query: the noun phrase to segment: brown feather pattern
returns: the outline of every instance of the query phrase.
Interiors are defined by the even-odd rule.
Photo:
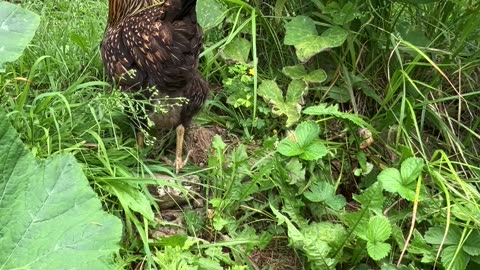
[[[183,97],[188,98],[188,103],[179,108],[173,108],[169,113],[161,115],[151,114],[150,116],[158,128],[170,128],[182,124],[188,126],[192,118],[199,110],[205,101],[208,94],[208,86],[198,70],[198,63],[199,55],[202,45],[202,33],[195,16],[195,0],[109,0],[109,14],[107,26],[101,46],[101,54],[106,71],[124,91],[135,92],[142,91],[143,95],[154,99]]]

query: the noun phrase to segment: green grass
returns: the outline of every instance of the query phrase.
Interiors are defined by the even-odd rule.
[[[133,101],[112,89],[104,73],[99,53],[99,46],[105,26],[108,3],[90,0],[65,2],[27,0],[22,5],[42,16],[42,23],[32,43],[19,60],[7,66],[6,73],[0,75],[1,104],[21,138],[37,157],[43,158],[64,152],[73,153],[82,166],[92,186],[102,200],[104,209],[124,219],[125,235],[118,261],[120,269],[390,269],[398,264],[407,269],[431,269],[435,266],[447,269],[475,269],[480,263],[479,150],[480,80],[480,5],[474,1],[431,1],[427,4],[413,4],[408,1],[324,1],[312,0],[286,1],[278,0],[245,2],[234,0],[223,1],[225,6],[216,7],[227,17],[205,33],[205,48],[201,61],[203,73],[215,90],[195,122],[199,125],[227,130],[214,138],[204,167],[188,164],[183,174],[199,176],[202,190],[192,195],[180,183],[157,179],[154,174],[174,176],[173,168],[160,159],[164,156],[171,157],[172,136],[165,136],[143,149],[136,148],[135,134],[124,107]],[[310,16],[319,35],[335,25],[349,32],[345,42],[315,55],[304,63],[298,60],[294,46],[285,45],[286,25],[297,15]],[[157,218],[163,211],[148,190],[147,185],[169,186],[182,190],[186,196],[195,195],[205,198],[204,207],[196,209],[181,208],[184,231],[169,238],[152,237],[159,229],[173,224]],[[295,85],[305,86],[303,94],[292,103],[285,99],[283,111],[297,111],[300,118],[288,127],[286,114],[278,112],[283,103],[265,94],[263,83],[274,79],[285,98],[295,94]],[[323,68],[327,76],[325,81],[293,76],[282,68],[299,64],[309,73]],[[249,50],[245,60],[235,61],[239,50]],[[361,126],[369,130],[366,137],[358,133]],[[250,47],[235,47],[244,40]]]

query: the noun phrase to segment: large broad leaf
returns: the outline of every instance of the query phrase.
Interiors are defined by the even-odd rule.
[[[306,83],[301,80],[292,80],[289,84],[285,98],[282,91],[274,80],[263,80],[258,89],[258,94],[264,98],[268,102],[272,105],[272,112],[277,115],[287,115],[286,127],[289,127],[295,123],[300,119],[301,106],[302,100],[304,95],[308,89]]]
[[[299,60],[304,62],[308,60],[316,54],[331,48],[341,46],[347,38],[349,32],[338,26],[334,26],[326,30],[320,36],[317,32],[315,22],[310,18],[306,16],[297,16],[285,25],[286,31],[284,42],[285,45],[293,45],[296,49],[297,56]]]
[[[251,48],[251,42],[246,39],[238,37],[235,37],[231,42],[226,45],[221,54],[225,59],[232,60],[242,63],[247,63],[248,61],[249,56]]]
[[[46,160],[38,160],[24,147],[16,132],[10,125],[4,112],[0,109],[0,269],[115,269],[113,262],[114,253],[118,252],[123,227],[119,219],[103,211],[99,200],[91,188],[79,165],[72,155],[57,155]]]
[[[213,28],[220,24],[224,20],[225,16],[227,10],[225,6],[216,0],[198,0],[196,6],[196,11],[198,22],[205,32],[209,29]]]
[[[462,232],[460,228],[456,226],[452,225],[453,226],[450,226],[446,236],[445,235],[445,230],[446,228],[442,226],[430,227],[425,234],[424,238],[427,243],[435,245],[458,245],[460,242],[462,238]]]
[[[467,269],[467,265],[468,265],[470,260],[470,256],[467,253],[460,249],[461,250],[457,252],[458,247],[454,245],[455,246],[451,246],[445,247],[442,251],[441,256],[441,260],[443,265],[445,269],[460,270],[462,270]]]
[[[24,49],[32,39],[40,22],[40,17],[34,13],[7,2],[0,1],[0,72],[3,72],[2,64],[6,62],[10,62],[15,60],[20,57]]]

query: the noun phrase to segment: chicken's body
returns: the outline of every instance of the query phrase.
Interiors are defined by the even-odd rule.
[[[177,148],[177,158],[175,162],[178,168],[179,142],[183,143],[182,127],[189,125],[192,118],[199,110],[205,101],[208,94],[208,86],[198,70],[198,60],[202,42],[202,32],[196,21],[195,10],[196,0],[109,0],[109,13],[107,27],[101,46],[102,59],[108,75],[112,77],[122,90],[136,93],[141,91],[142,95],[150,100],[161,100],[166,97],[175,98],[183,97],[187,99],[187,103],[180,107],[173,107],[165,114],[150,112],[149,117],[158,129],[178,127],[177,130]]]

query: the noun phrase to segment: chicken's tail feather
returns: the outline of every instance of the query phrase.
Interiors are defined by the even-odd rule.
[[[193,11],[193,12],[195,11],[196,1],[197,0],[183,0],[182,3],[182,8],[179,15],[180,18],[187,16]]]

